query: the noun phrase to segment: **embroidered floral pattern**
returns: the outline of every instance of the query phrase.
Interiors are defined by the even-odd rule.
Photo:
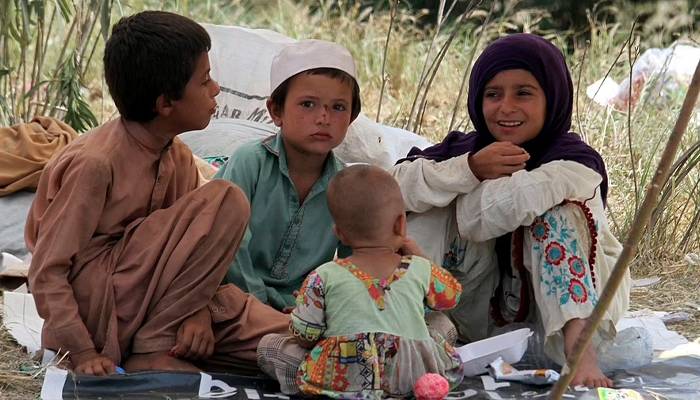
[[[562,204],[571,204],[579,207],[584,214],[587,223],[590,236],[591,244],[588,256],[588,260],[593,287],[596,288],[596,282],[595,263],[597,251],[598,223],[594,220],[593,215],[589,207],[584,202],[572,200],[567,200]]]
[[[541,269],[539,282],[543,295],[556,298],[561,306],[574,302],[580,304],[589,302],[594,306],[598,300],[597,293],[594,288],[586,251],[580,244],[579,235],[587,232],[577,232],[573,223],[565,218],[565,213],[549,211],[535,221],[530,227],[533,243],[534,255],[541,260]],[[545,223],[548,228],[546,236],[541,234]],[[537,237],[543,237],[542,241],[538,241]]]
[[[538,242],[542,242],[548,238],[549,234],[549,227],[545,220],[541,217],[537,217],[533,223],[531,227],[531,232],[534,240]]]
[[[570,294],[573,301],[577,303],[585,303],[588,299],[588,294],[586,289],[582,282],[577,279],[572,279],[569,284],[568,290]]]
[[[549,243],[545,251],[546,261],[554,265],[559,265],[561,261],[565,258],[566,254],[566,249],[559,243],[555,241]]]
[[[571,274],[579,278],[581,278],[585,275],[586,269],[581,258],[576,256],[571,256],[568,260],[569,270]]]

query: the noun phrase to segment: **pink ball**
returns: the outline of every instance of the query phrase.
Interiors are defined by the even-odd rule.
[[[449,382],[442,376],[435,373],[427,373],[420,377],[416,382],[414,386],[414,394],[417,400],[442,400],[449,394]]]

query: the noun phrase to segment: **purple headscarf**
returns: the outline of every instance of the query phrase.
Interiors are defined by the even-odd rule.
[[[532,156],[526,164],[526,170],[531,170],[551,161],[558,160],[576,161],[598,172],[603,178],[600,189],[604,205],[607,197],[608,181],[605,166],[600,154],[584,142],[576,133],[570,132],[573,103],[573,84],[564,57],[560,50],[548,41],[536,35],[522,33],[509,35],[493,42],[484,50],[475,63],[471,72],[468,99],[468,112],[476,130],[467,134],[457,131],[450,132],[442,142],[423,150],[414,147],[402,161],[423,158],[441,161],[470,152],[476,152],[497,140],[488,130],[482,110],[483,91],[487,83],[499,72],[512,69],[523,69],[529,71],[537,80],[544,92],[546,99],[546,113],[544,125],[539,135],[533,139],[520,145]]]

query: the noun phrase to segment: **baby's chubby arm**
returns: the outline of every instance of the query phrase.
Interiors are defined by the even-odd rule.
[[[290,331],[293,334],[300,346],[309,349],[313,347],[321,338],[326,328],[325,317],[325,301],[324,282],[320,275],[314,270],[307,277],[301,286],[297,300],[297,304],[291,314]]]

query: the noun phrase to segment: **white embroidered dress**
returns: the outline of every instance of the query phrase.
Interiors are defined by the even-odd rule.
[[[467,154],[440,162],[422,159],[396,165],[391,172],[400,183],[409,217],[409,233],[423,248],[428,258],[439,260],[463,285],[461,302],[450,314],[455,321],[463,340],[479,340],[491,334],[495,323],[489,312],[490,302],[498,284],[500,274],[495,248],[497,238],[524,226],[522,263],[530,274],[536,319],[541,322],[546,337],[545,352],[555,363],[564,364],[564,354],[562,328],[569,319],[589,316],[599,297],[621,250],[621,245],[610,231],[600,195],[601,176],[595,171],[575,161],[551,161],[531,171],[519,171],[511,176],[492,180],[479,181],[469,169]],[[613,338],[616,333],[614,325],[627,309],[631,279],[628,272],[594,339],[594,344]],[[581,207],[566,200],[586,204]],[[586,208],[591,211],[587,218]]]

